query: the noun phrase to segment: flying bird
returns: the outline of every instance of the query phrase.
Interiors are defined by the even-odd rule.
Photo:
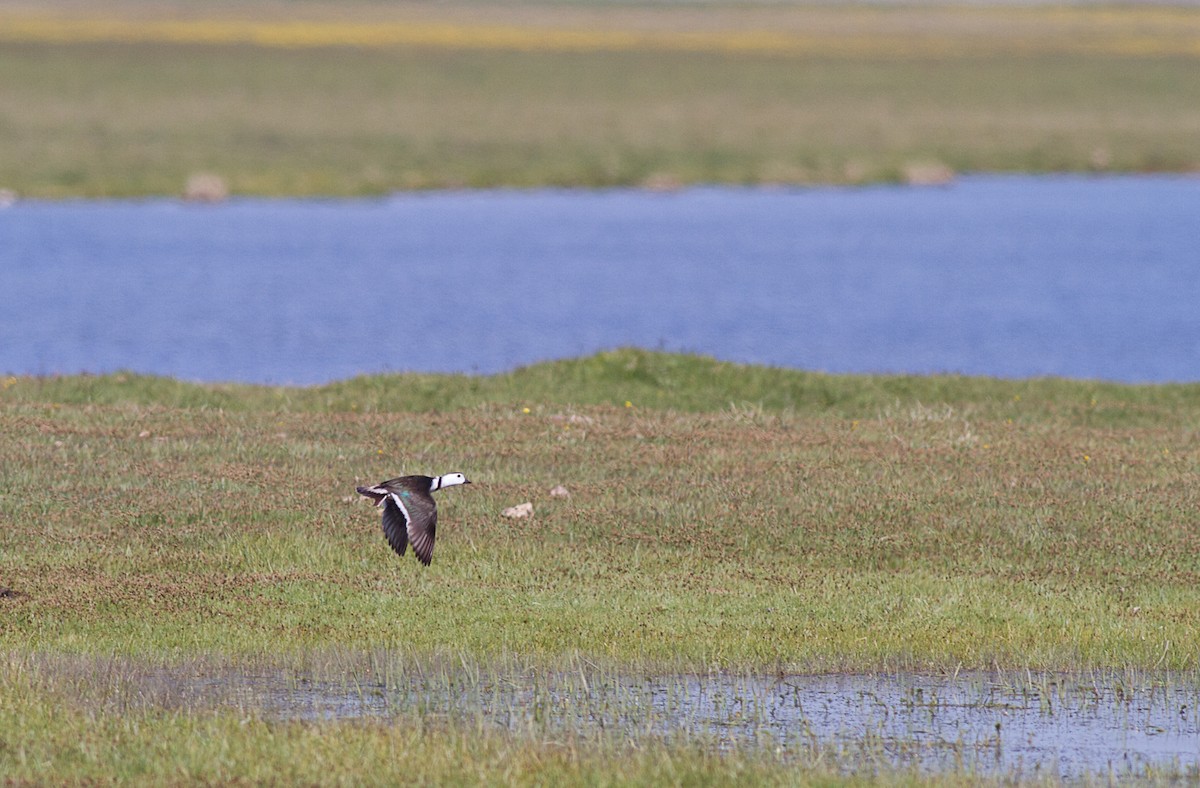
[[[369,487],[357,487],[357,492],[372,499],[377,506],[383,506],[382,527],[389,544],[396,553],[403,556],[410,542],[418,560],[426,566],[430,564],[433,552],[437,519],[436,503],[432,495],[433,492],[447,487],[471,483],[462,473],[452,473],[437,477],[414,475],[394,478]]]

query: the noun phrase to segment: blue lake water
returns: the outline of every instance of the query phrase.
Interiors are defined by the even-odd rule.
[[[495,372],[538,361],[626,345],[698,352],[729,360],[835,372],[956,372],[1007,377],[1051,375],[1136,382],[1200,381],[1200,177],[992,177],[967,177],[946,188],[893,187],[788,189],[701,188],[665,194],[636,191],[483,191],[399,195],[373,200],[236,200],[210,207],[169,200],[21,202],[0,211],[0,372],[44,374],[127,370],[199,380],[311,384],[387,370]]]

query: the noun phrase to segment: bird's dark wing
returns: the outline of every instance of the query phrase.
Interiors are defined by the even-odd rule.
[[[389,544],[397,554],[404,556],[408,542],[408,533],[409,523],[404,511],[396,502],[390,494],[384,502],[382,521],[383,530]]]
[[[408,523],[408,539],[412,544],[415,555],[426,567],[430,564],[434,545],[437,517],[436,508],[432,505],[422,508],[419,515],[414,511],[412,517]]]

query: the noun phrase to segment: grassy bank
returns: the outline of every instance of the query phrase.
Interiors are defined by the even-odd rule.
[[[1197,169],[1200,91],[1194,76],[1200,12],[1188,9],[753,9],[734,15],[720,9],[524,8],[385,14],[376,7],[304,6],[285,18],[270,6],[213,27],[210,16],[234,13],[222,6],[147,14],[144,6],[116,5],[104,21],[68,12],[22,28],[29,15],[0,7],[8,32],[0,46],[0,105],[5,143],[0,149],[0,186],[34,197],[178,194],[192,172],[215,171],[236,193],[360,195],[415,187],[857,182],[903,179],[915,167],[937,162],[959,171],[1187,171]]]
[[[724,365],[687,357],[623,351],[489,378],[367,378],[317,389],[209,388],[127,376],[7,380],[0,396],[0,450],[5,528],[0,537],[0,581],[21,595],[5,599],[0,647],[139,654],[303,652],[314,648],[401,645],[416,652],[523,653],[551,662],[578,654],[622,664],[822,670],[893,668],[1138,666],[1192,669],[1200,649],[1195,432],[1200,419],[1200,388],[1131,387],[1060,381],[1010,382],[947,378],[842,378]],[[405,472],[465,471],[478,484],[446,492],[438,550],[430,570],[395,558],[381,541],[376,512],[353,493],[353,485]],[[499,510],[528,499],[537,511],[531,520],[507,521]],[[558,483],[572,491],[569,500],[547,496]]]

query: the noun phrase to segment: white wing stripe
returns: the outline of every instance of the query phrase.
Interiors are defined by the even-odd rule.
[[[406,528],[411,524],[412,520],[411,516],[398,495],[394,493],[390,493],[390,496],[400,510],[405,520]]]

